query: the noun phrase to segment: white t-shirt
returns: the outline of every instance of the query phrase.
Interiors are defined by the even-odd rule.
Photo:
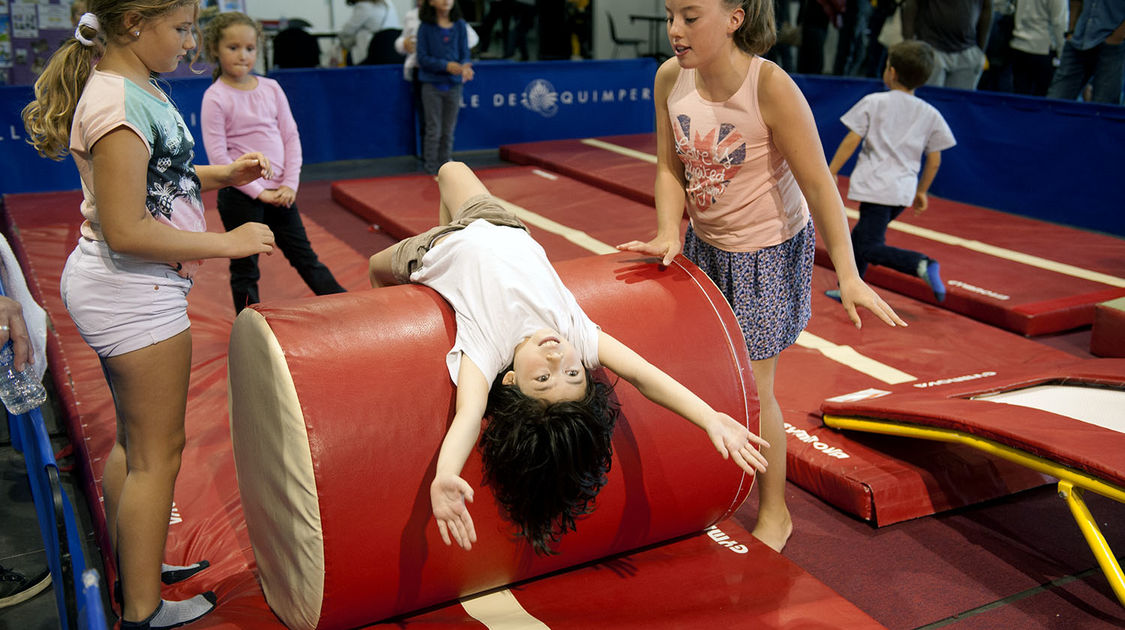
[[[465,228],[452,233],[424,255],[421,267],[409,277],[412,282],[426,285],[437,291],[454,309],[457,328],[454,346],[447,355],[447,364],[453,383],[457,383],[462,353],[468,355],[489,381],[511,364],[516,346],[537,330],[550,327],[573,344],[586,368],[597,368],[598,328],[585,314],[550,264],[542,247],[522,229],[494,225],[481,218]]]
[[[913,201],[923,154],[948,149],[957,143],[946,121],[934,107],[914,96],[898,89],[867,95],[841,117],[841,121],[852,131],[863,137],[863,144],[854,170],[851,175],[848,196],[850,200],[893,206],[909,206]]]

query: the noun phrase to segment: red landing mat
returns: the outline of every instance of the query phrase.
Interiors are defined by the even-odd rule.
[[[1048,482],[1048,478],[966,447],[834,431],[821,425],[819,411],[822,400],[863,392],[887,391],[894,384],[923,391],[947,382],[971,381],[985,383],[1026,366],[1047,366],[1073,361],[1070,354],[914,300],[883,291],[883,297],[910,325],[906,328],[890,328],[862,310],[863,329],[856,330],[838,303],[823,295],[825,290],[835,287],[835,276],[829,269],[815,267],[813,287],[813,317],[803,337],[780,357],[775,391],[787,419],[788,478],[831,504],[881,526],[1001,496]],[[1020,417],[1020,409],[1011,407],[1011,416]]]
[[[532,167],[506,167],[476,171],[478,176],[493,195],[534,213],[523,217],[533,235],[543,246],[551,260],[562,260],[612,251],[615,245],[629,240],[650,238],[655,235],[655,218],[650,207],[571,179]],[[409,175],[383,178],[346,180],[335,182],[332,187],[333,200],[399,239],[417,234],[437,224],[439,196],[437,184],[431,176]],[[600,242],[591,244],[590,238]]]
[[[513,587],[523,609],[557,628],[583,628],[605,624],[624,627],[696,626],[699,618],[708,626],[753,627],[820,627],[841,620],[850,628],[880,627],[872,619],[800,568],[757,542],[731,521],[715,531]],[[233,315],[225,263],[209,260],[198,273],[188,309],[193,322],[193,362],[187,414],[187,444],[177,485],[165,561],[181,565],[206,557],[213,565],[194,579],[164,589],[164,597],[177,600],[208,589],[219,596],[219,608],[192,627],[234,629],[283,627],[267,606],[257,579],[237,487],[231,449],[226,390],[226,351]],[[111,399],[95,354],[82,341],[60,301],[58,285],[63,265],[77,237],[79,193],[6,195],[4,222],[35,298],[45,307],[54,326],[48,343],[51,372],[64,409],[91,505],[100,505],[103,459],[114,439],[114,417]],[[373,236],[364,252],[365,239],[355,237],[355,226],[326,216],[324,222],[352,232],[338,238],[305,214],[305,226],[317,252],[349,290],[366,289],[366,258],[388,242]],[[268,300],[311,296],[281,255],[262,257],[261,293]],[[460,627],[477,624],[459,603],[385,626]],[[104,514],[95,508],[91,514],[101,549],[108,549]],[[212,229],[221,225],[215,212],[207,213]],[[498,607],[477,608],[474,614],[487,616]],[[107,557],[108,583],[116,577]],[[206,206],[214,208],[214,195],[205,195]]]
[[[1026,335],[1041,335],[1091,324],[1095,304],[1125,295],[1125,240],[932,197],[929,210],[917,218],[908,209],[888,231],[887,242],[893,246],[920,251],[940,261],[948,292],[943,308]],[[517,163],[538,165],[652,206],[654,162],[655,144],[655,134],[640,135],[530,143],[500,147],[502,156]],[[876,266],[867,271],[867,281],[932,303],[933,295],[920,279]],[[818,262],[828,266],[826,251],[818,246]],[[846,178],[841,178],[841,193],[846,198]],[[850,209],[858,208],[858,203],[846,201]]]
[[[375,626],[444,629],[486,626],[490,628],[551,628],[557,630],[604,628],[877,628],[882,626],[779,554],[773,552],[730,519],[700,534],[669,544],[603,561],[589,566],[511,587],[506,591],[452,605],[398,622]],[[500,600],[494,609],[488,600]]]
[[[500,147],[500,157],[514,163],[541,167],[637,201],[650,207],[654,207],[654,194],[656,139],[654,133],[595,138],[559,140],[505,145]]]

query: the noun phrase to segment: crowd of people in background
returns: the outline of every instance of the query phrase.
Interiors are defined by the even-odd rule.
[[[1005,92],[1056,98],[1120,104],[1123,90],[1122,70],[1125,59],[1125,3],[1072,0],[774,0],[779,41],[766,55],[789,72],[877,78],[882,75],[888,46],[908,38],[927,42],[935,49],[937,64],[926,85]],[[835,46],[826,46],[831,26],[836,30]]]
[[[879,78],[883,72],[889,46],[909,38],[930,43],[936,54],[936,68],[926,85],[992,91],[1119,104],[1123,102],[1123,68],[1125,64],[1125,3],[1084,0],[773,0],[778,42],[764,55],[790,73]],[[542,1],[530,0],[490,0],[457,3],[465,21],[480,35],[472,51],[475,58],[520,60],[575,59],[592,58],[593,3],[589,0]],[[404,51],[391,43],[403,34],[394,0],[348,0],[353,12],[338,32],[340,44],[347,50],[347,64],[402,63]]]

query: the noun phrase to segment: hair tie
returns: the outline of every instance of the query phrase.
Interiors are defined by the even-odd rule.
[[[96,34],[100,29],[100,24],[95,14],[87,12],[82,15],[76,28],[74,34],[75,38],[83,45],[89,47],[95,46],[95,41],[87,38],[81,33],[81,27],[86,26],[93,30]]]

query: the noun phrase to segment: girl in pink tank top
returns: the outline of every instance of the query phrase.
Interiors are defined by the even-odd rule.
[[[765,450],[768,468],[762,479],[759,514],[753,535],[780,552],[793,529],[785,499],[785,439],[782,412],[772,390],[779,352],[793,343],[809,319],[815,224],[821,231],[837,274],[843,305],[850,319],[859,327],[858,305],[867,308],[888,325],[907,325],[859,276],[854,261],[843,203],[826,162],[810,107],[786,72],[757,56],[771,48],[776,36],[772,0],[667,0],[668,36],[676,56],[660,66],[655,80],[658,162],[655,189],[658,235],[648,242],[631,241],[618,248],[662,257],[665,266],[680,252],[703,269],[727,296],[746,338],[760,401],[760,434],[772,445]],[[679,226],[686,206],[691,222],[682,245]]]

